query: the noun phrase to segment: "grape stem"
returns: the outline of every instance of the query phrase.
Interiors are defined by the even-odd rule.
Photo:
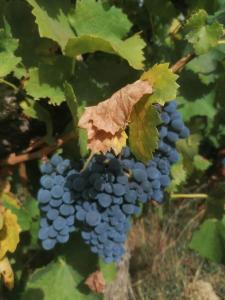
[[[83,167],[80,172],[81,174],[84,170],[85,171],[89,164],[91,160],[95,154],[96,153],[91,152],[89,156],[85,162]]]
[[[208,198],[208,195],[206,194],[172,194],[169,196],[173,199],[184,198],[191,199],[193,198],[204,199]]]
[[[1,78],[0,81],[0,83],[7,85],[14,89],[16,91],[18,91],[18,88],[13,84],[8,81]]]

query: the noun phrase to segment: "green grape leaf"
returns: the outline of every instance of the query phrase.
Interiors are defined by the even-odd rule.
[[[70,57],[74,57],[80,54],[88,53],[92,53],[97,51],[101,51],[106,52],[112,54],[116,54],[127,60],[130,65],[135,69],[143,69],[143,65],[144,55],[142,50],[146,44],[141,38],[139,34],[136,34],[131,37],[123,41],[119,39],[115,40],[112,40],[96,36],[87,35],[83,35],[80,37],[76,37],[69,40],[66,46],[65,53]],[[129,50],[132,49],[132,51]]]
[[[53,127],[52,123],[51,116],[47,109],[45,109],[42,105],[37,102],[33,100],[26,99],[26,100],[20,102],[20,105],[23,111],[23,113],[29,117],[36,119],[45,123],[46,127],[46,132],[47,132],[46,136],[46,140],[48,143],[52,143],[53,141]]]
[[[23,64],[27,67],[36,66],[41,62],[53,62],[53,53],[58,50],[59,47],[56,42],[47,38],[40,38],[38,30],[38,27],[35,23],[35,18],[31,12],[32,7],[25,1],[15,0],[13,1],[7,1],[6,7],[4,13],[6,18],[10,24],[13,36],[19,40],[19,46],[17,50],[18,55],[22,57]]]
[[[67,43],[68,39],[74,37],[75,34],[71,27],[69,23],[68,17],[69,11],[71,7],[71,4],[69,0],[64,0],[63,2],[59,0],[55,0],[54,3],[43,0],[26,0],[33,8],[32,12],[36,19],[36,22],[38,26],[40,35],[41,37],[45,37],[53,40],[59,44],[63,50]]]
[[[187,178],[187,172],[184,167],[183,158],[176,163],[177,164],[172,165],[171,170],[171,179],[172,177],[171,183],[167,190],[173,193],[178,191],[178,189],[182,183],[184,183]]]
[[[26,289],[22,297],[22,300],[28,299],[31,300],[43,299],[54,300],[69,300],[73,299],[80,300],[94,300],[101,299],[101,297],[93,294],[86,295],[86,294],[79,291],[78,287],[79,283],[83,280],[82,276],[71,267],[64,259],[59,257],[57,261],[53,262],[46,266],[41,269],[37,270],[31,277],[27,284]]]
[[[102,273],[106,283],[107,284],[113,281],[114,280],[115,280],[117,273],[117,268],[115,264],[113,263],[109,264],[105,263],[102,259],[99,259],[99,268]]]
[[[192,134],[186,139],[179,140],[176,144],[177,149],[182,155],[184,168],[188,175],[190,175],[194,170],[193,162],[194,156],[198,154],[199,146],[201,140],[201,136],[197,134]]]
[[[144,98],[137,103],[134,107],[131,116],[131,121],[129,127],[129,144],[132,152],[138,160],[146,162],[152,158],[154,150],[158,147],[158,132],[157,127],[160,123],[159,115],[156,109],[151,104],[145,96]]]
[[[65,95],[66,101],[71,113],[73,119],[74,125],[75,130],[77,128],[78,118],[78,105],[74,91],[72,86],[67,82],[66,81],[64,85]]]
[[[88,144],[88,137],[86,129],[80,128],[78,130],[78,140],[80,151],[81,157],[86,157],[88,155],[89,151],[87,146]],[[82,104],[78,109],[78,117],[80,118],[84,111],[84,107]]]
[[[222,239],[220,235],[220,223],[218,220],[214,219],[208,219],[202,223],[198,231],[195,232],[189,245],[191,249],[196,251],[202,256],[219,263],[224,259],[224,254],[223,243]]]
[[[71,59],[64,57],[59,57],[53,65],[47,64],[40,64],[38,68],[36,67],[29,69],[29,79],[25,83],[25,88],[28,94],[36,100],[40,100],[42,98],[48,98],[50,104],[56,105],[60,105],[65,99],[64,91],[63,86],[64,82],[70,77],[72,63]]]
[[[22,296],[22,300],[37,300],[38,297],[50,300],[69,300],[73,299],[80,300],[98,300],[102,299],[102,296],[90,292],[90,290],[85,286],[84,282],[87,277],[97,269],[97,256],[90,252],[89,247],[75,234],[67,244],[62,246],[59,250],[59,255],[56,261],[54,261],[40,269],[35,271],[28,280],[25,290]]]
[[[146,45],[144,41],[143,41],[138,33],[124,40],[122,40],[129,31],[132,25],[122,10],[113,6],[110,8],[106,9],[100,1],[88,0],[82,0],[77,2],[76,10],[70,16],[70,23],[76,32],[78,36],[70,39],[66,45],[65,54],[71,57],[74,57],[80,54],[89,53],[100,51],[118,55],[125,59],[134,69],[143,69],[143,59],[144,61],[143,49]]]
[[[212,164],[209,160],[205,159],[203,156],[199,155],[195,155],[194,158],[193,163],[195,168],[200,171],[204,171],[208,169]]]
[[[185,121],[189,121],[192,117],[199,116],[206,116],[208,120],[209,119],[213,120],[217,112],[217,110],[214,104],[215,96],[215,92],[214,90],[207,94],[208,95],[203,96],[199,99],[197,99],[193,102],[194,101],[186,101],[183,97],[179,97],[180,102],[182,105],[180,109],[179,109],[182,114],[184,122]]]
[[[1,60],[0,69],[0,77],[3,77],[14,71],[17,65],[21,60],[21,58],[16,56],[14,52],[18,49],[19,42],[18,40],[13,38],[11,34],[10,30],[8,27],[7,29],[8,25],[5,21],[5,29],[0,29],[0,62]]]
[[[187,33],[186,34],[186,38],[188,42],[192,44],[197,55],[203,54],[205,53],[212,48],[218,45],[218,40],[219,40],[223,33],[223,26],[217,22],[216,21],[211,24],[207,25],[207,20],[208,16],[206,11],[202,9],[200,9],[200,10],[193,14],[189,19],[186,24],[185,29]]]
[[[148,71],[144,73],[141,77],[142,80],[148,80],[149,82],[153,87],[154,93],[148,97],[152,104],[153,103],[158,103],[162,105],[164,105],[166,101],[167,102],[172,100],[172,99],[176,98],[177,92],[179,86],[176,82],[178,76],[172,72],[169,68],[169,63],[164,63],[166,64],[161,64],[155,65]]]
[[[72,26],[76,32],[78,36],[86,35],[102,37],[104,39],[108,39],[110,34],[110,39],[116,38],[114,39],[122,38],[128,33],[131,28],[132,24],[125,15],[120,8],[113,6],[107,9],[104,8],[101,1],[89,0],[81,0],[77,1],[75,13],[72,14],[69,19]]]

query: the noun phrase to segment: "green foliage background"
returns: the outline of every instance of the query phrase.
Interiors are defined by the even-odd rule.
[[[45,142],[52,145],[58,136],[72,130],[77,138],[66,145],[63,150],[66,155],[76,157],[87,155],[85,132],[77,128],[77,121],[85,106],[94,105],[110,96],[121,87],[138,79],[150,67],[149,76],[154,82],[155,92],[150,102],[164,103],[176,95],[175,76],[168,69],[184,56],[190,55],[194,58],[179,72],[179,89],[177,97],[180,112],[191,131],[191,136],[177,145],[181,153],[181,159],[172,169],[173,180],[168,192],[169,196],[182,190],[192,184],[200,184],[208,179],[210,172],[216,172],[217,152],[225,147],[225,107],[224,103],[225,85],[225,44],[224,40],[225,4],[224,0],[193,0],[189,1],[163,0],[146,0],[142,3],[134,0],[113,1],[107,0],[52,1],[48,0],[0,0],[0,84],[6,86],[16,95],[23,114],[30,119],[36,119],[45,125]],[[35,194],[38,187],[38,161],[27,163],[28,170],[35,170],[30,178],[29,194],[23,191],[22,208],[15,209],[5,194],[1,195],[3,203],[17,214],[22,230],[21,241],[16,253],[11,257],[16,276],[16,288],[11,292],[7,292],[2,286],[2,293],[9,299],[40,300],[100,299],[104,297],[91,293],[84,284],[85,278],[98,268],[107,273],[107,278],[113,279],[115,275],[115,266],[107,267],[88,251],[76,234],[69,244],[58,248],[52,253],[43,255],[37,240],[38,223],[40,218],[35,198]],[[199,230],[194,234],[190,247],[205,257],[220,263],[224,263],[225,236],[224,222],[225,186],[221,180],[209,186],[210,194],[206,204],[206,219]],[[133,124],[130,128],[130,144],[135,154],[142,160],[148,159],[156,146],[158,121],[152,106],[148,106],[142,124]],[[135,131],[137,126],[143,127],[149,123],[152,131],[143,132],[143,140],[152,132],[152,139],[146,146],[145,153],[141,153],[135,142]],[[19,183],[15,172],[11,179],[14,192],[18,195]],[[146,107],[143,103],[138,108],[138,114]],[[62,123],[59,117],[62,112],[64,116]]]

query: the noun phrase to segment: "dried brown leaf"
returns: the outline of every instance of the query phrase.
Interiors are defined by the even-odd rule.
[[[102,272],[98,271],[97,271],[93,273],[86,279],[85,283],[91,290],[92,291],[96,293],[103,293],[105,289],[106,284]]]
[[[79,121],[78,126],[87,130],[88,138],[88,148],[95,153],[102,152],[104,153],[112,149],[117,153],[124,145],[119,145],[120,142],[124,144],[125,137],[124,130],[129,122],[131,113],[134,106],[145,94],[152,94],[152,88],[148,81],[139,80],[127,85],[116,92],[109,98],[95,106],[87,107],[84,112]]]

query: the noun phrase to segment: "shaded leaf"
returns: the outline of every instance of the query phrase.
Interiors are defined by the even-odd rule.
[[[215,116],[217,112],[217,110],[214,104],[215,96],[215,92],[214,90],[212,91],[206,95],[194,101],[188,101],[181,97],[179,97],[179,99],[182,105],[181,106],[180,110],[182,114],[184,122],[185,121],[189,121],[192,117],[199,116],[206,116],[208,120],[209,119],[213,119]]]
[[[161,123],[158,113],[156,109],[148,100],[149,99],[144,98],[134,106],[131,117],[131,122],[129,126],[129,144],[132,152],[138,160],[145,162],[149,161],[152,158],[154,150],[157,148],[159,139],[158,136],[157,126]]]
[[[53,128],[51,116],[49,112],[43,106],[37,102],[33,100],[26,99],[26,100],[20,102],[20,105],[23,110],[23,113],[29,117],[36,119],[45,123],[46,127],[46,133],[47,131],[46,137],[46,141],[49,143],[53,142]]]
[[[0,69],[0,77],[3,77],[7,75],[13,71],[21,60],[21,58],[16,56],[15,53],[16,49],[18,48],[19,42],[18,40],[13,38],[10,31],[5,29],[0,29],[0,62],[1,60]],[[6,25],[8,26],[7,22]]]
[[[65,101],[65,97],[63,87],[64,82],[67,80],[70,75],[72,63],[71,59],[63,57],[60,57],[55,60],[54,64],[40,64],[38,68],[36,67],[29,69],[29,79],[25,83],[25,88],[28,94],[36,100],[43,98],[49,98],[49,103],[54,105],[58,105]]]
[[[148,71],[144,73],[141,77],[142,80],[148,80],[150,84],[153,88],[153,93],[149,98],[152,104],[153,103],[158,103],[162,105],[164,105],[164,104],[172,99],[176,98],[177,92],[177,90],[179,86],[176,82],[178,76],[172,72],[169,68],[169,64],[165,63],[166,64],[161,64],[155,65]]]
[[[112,149],[116,150],[113,146],[115,141],[109,142],[116,134],[118,139],[124,138],[123,130],[125,129],[129,121],[132,110],[134,105],[140,100],[143,95],[152,93],[152,88],[148,83],[144,81],[139,80],[131,84],[129,84],[121,89],[115,93],[108,99],[100,103],[96,106],[86,108],[78,123],[79,127],[83,128],[87,130],[88,138],[88,148],[92,150],[95,154],[102,151],[104,153]]]
[[[69,0],[62,1],[58,0],[55,0],[53,6],[52,2],[47,2],[43,0],[26,0],[33,8],[32,12],[36,19],[37,24],[39,29],[40,36],[49,38],[55,41],[60,45],[63,50],[69,38],[71,38],[76,35],[71,28],[68,19],[68,14],[71,7],[71,4]]]
[[[74,129],[76,129],[78,121],[78,105],[74,91],[72,86],[67,82],[66,81],[64,85],[65,95],[66,101],[71,113],[73,120],[74,125]]]

